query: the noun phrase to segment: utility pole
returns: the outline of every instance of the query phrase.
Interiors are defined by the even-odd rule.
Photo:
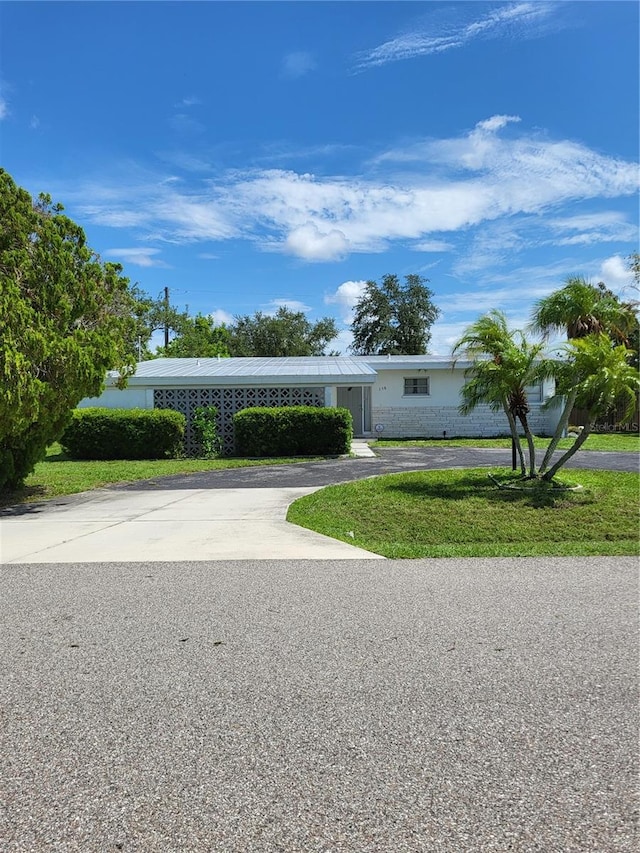
[[[169,343],[169,327],[168,323],[169,309],[169,288],[165,286],[164,289],[164,315],[164,343],[165,351],[168,347]]]

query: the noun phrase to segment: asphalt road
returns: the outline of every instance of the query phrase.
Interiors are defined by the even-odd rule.
[[[638,563],[632,558],[523,558],[515,560],[289,561],[23,565],[2,567],[0,781],[0,849],[5,853],[140,851],[144,853],[369,853],[529,851],[615,853],[637,850],[638,714]]]

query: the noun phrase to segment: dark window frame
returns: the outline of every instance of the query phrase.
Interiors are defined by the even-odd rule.
[[[430,396],[430,377],[426,376],[421,377],[404,377],[403,381],[404,385],[403,396],[411,397],[420,396]]]

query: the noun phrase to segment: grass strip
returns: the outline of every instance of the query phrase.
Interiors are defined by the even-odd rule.
[[[448,447],[511,448],[511,439],[507,437],[501,438],[462,438],[440,439],[379,439],[374,443],[381,448],[401,447]],[[579,452],[586,451],[627,452],[640,452],[640,436],[636,433],[591,433]],[[537,449],[545,450],[549,443],[549,438],[536,436],[533,441]],[[558,448],[563,450],[573,446],[574,438],[565,438],[560,441]]]
[[[638,530],[638,473],[572,470],[563,485],[582,485],[581,491],[559,491],[545,486],[521,491],[496,488],[487,475],[487,468],[416,472],[388,475],[322,489],[293,503],[287,515],[288,521],[390,558],[445,557],[635,555],[640,553]],[[518,479],[509,469],[492,472],[502,481],[515,483]]]

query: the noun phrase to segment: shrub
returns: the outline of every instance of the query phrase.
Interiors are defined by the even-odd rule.
[[[234,424],[236,451],[238,455],[249,456],[318,455],[337,455],[349,452],[353,430],[351,414],[348,409],[305,406],[286,407],[256,407],[243,410],[234,414]]]
[[[217,419],[218,411],[215,406],[203,406],[195,408],[191,421],[191,426],[195,442],[199,446],[200,454],[205,458],[212,458],[217,456],[221,453],[222,447],[222,440],[218,432]]]
[[[84,408],[74,410],[71,421],[59,442],[73,459],[159,459],[179,456],[182,451],[185,428],[185,417],[180,413],[170,410]]]

